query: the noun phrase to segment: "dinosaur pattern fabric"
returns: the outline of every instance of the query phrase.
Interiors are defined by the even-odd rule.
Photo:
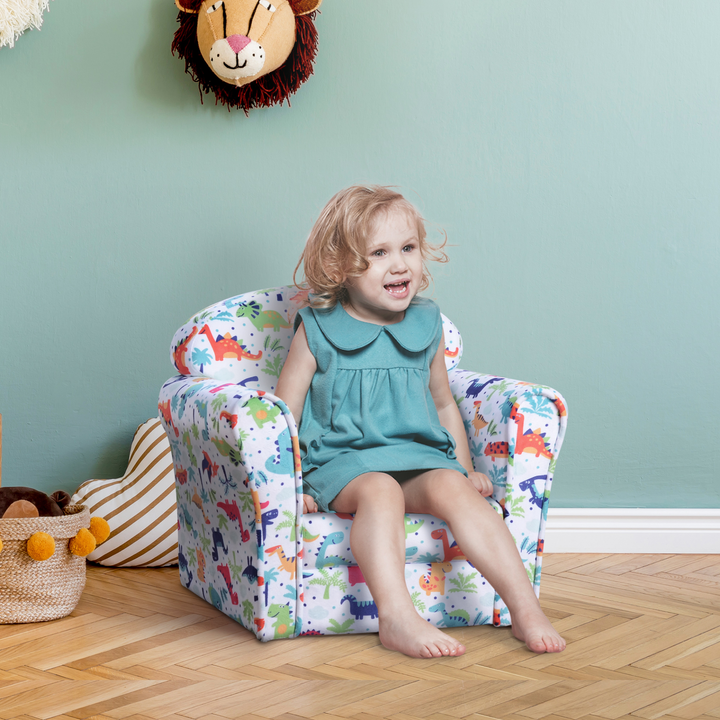
[[[333,513],[302,514],[302,477],[296,424],[287,407],[273,392],[290,345],[295,314],[306,304],[306,294],[291,285],[240,295],[211,306],[187,322],[174,336],[170,355],[179,374],[167,381],[160,392],[159,409],[172,450],[177,492],[180,577],[182,584],[265,641],[302,635],[378,632],[377,609],[349,546],[352,516]],[[475,469],[490,476],[495,491],[488,501],[500,513],[513,536],[534,590],[539,594],[544,530],[553,471],[566,429],[567,413],[564,399],[551,388],[458,369],[463,343],[455,326],[443,316],[446,361],[451,387],[465,424]],[[429,515],[406,515],[406,584],[418,612],[432,624],[443,627],[485,624],[509,625],[509,611],[480,573],[466,560],[445,523]]]

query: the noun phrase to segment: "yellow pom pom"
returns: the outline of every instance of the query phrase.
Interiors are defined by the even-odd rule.
[[[95,538],[98,545],[107,540],[110,534],[110,527],[103,517],[92,517],[90,521],[90,531]]]
[[[95,548],[97,543],[94,536],[85,528],[81,528],[76,535],[76,536],[69,541],[69,549],[71,553],[77,556],[84,557],[91,553]]]
[[[44,532],[36,532],[27,540],[27,551],[29,556],[36,561],[44,561],[51,557],[55,551],[55,542],[51,535]]]

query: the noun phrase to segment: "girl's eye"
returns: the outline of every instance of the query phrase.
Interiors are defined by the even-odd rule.
[[[377,249],[379,250],[375,250],[372,254],[373,257],[382,257],[385,253],[385,251],[383,250]]]
[[[412,252],[415,248],[415,246],[413,245],[406,245],[403,249],[404,252]]]

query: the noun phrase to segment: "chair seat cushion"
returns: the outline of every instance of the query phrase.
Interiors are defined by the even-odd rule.
[[[309,570],[341,565],[358,565],[351,551],[349,541],[352,522],[352,515],[329,513],[314,513],[303,516],[304,569]],[[442,563],[465,559],[446,523],[430,515],[416,514],[406,514],[405,519],[406,545],[406,563]],[[502,516],[501,507],[492,499],[487,500]]]
[[[88,556],[88,560],[107,566],[124,567],[161,567],[178,564],[177,511],[174,473],[169,442],[159,418],[153,418],[138,427],[132,441],[127,471],[120,479],[93,479],[82,484],[72,497],[72,504],[87,505],[92,516],[102,516],[109,524],[111,532],[109,539]]]

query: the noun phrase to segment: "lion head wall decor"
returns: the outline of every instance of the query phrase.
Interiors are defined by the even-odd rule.
[[[322,0],[198,0],[174,0],[180,11],[177,18],[180,25],[174,36],[171,50],[185,60],[186,71],[199,85],[201,101],[204,93],[213,92],[218,103],[243,109],[247,115],[248,109],[280,104],[298,89],[312,73],[317,47],[317,33],[313,17]]]

